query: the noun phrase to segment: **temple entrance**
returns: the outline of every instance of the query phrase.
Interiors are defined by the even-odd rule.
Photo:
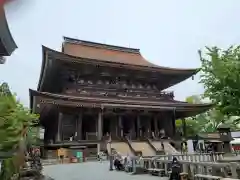
[[[127,116],[122,116],[122,119],[123,133],[124,136],[129,136],[131,128],[131,118]]]
[[[110,135],[111,129],[110,131],[111,123],[111,117],[106,116],[106,118],[104,115],[103,120],[103,136]]]
[[[64,113],[62,119],[62,140],[65,141],[73,141],[75,136],[76,128],[76,119],[77,121],[76,115],[72,114],[70,114]]]
[[[82,133],[83,140],[95,140],[97,139],[96,126],[97,128],[96,123],[96,117],[92,115],[83,115],[82,126],[82,131],[83,135]]]
[[[151,125],[150,129],[151,135],[152,137],[152,132],[155,132],[155,125],[154,118],[151,118]]]

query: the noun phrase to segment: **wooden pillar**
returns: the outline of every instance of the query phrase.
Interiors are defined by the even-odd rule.
[[[187,135],[186,132],[186,122],[184,117],[182,120],[182,126],[183,132],[183,136],[185,139]]]
[[[154,115],[154,127],[155,131],[154,134],[155,132],[155,137],[158,137],[159,132],[158,125],[158,116],[156,115]]]
[[[99,111],[98,116],[98,126],[97,124],[98,130],[97,129],[98,135],[98,140],[101,140],[102,138],[103,133],[102,128],[102,123],[103,125],[102,119],[103,121],[102,116],[103,118],[102,113],[102,111]]]
[[[147,138],[150,138],[151,136],[151,132],[152,134],[151,130],[152,132],[151,127],[151,117],[149,117],[147,123]]]
[[[56,142],[60,142],[62,139],[62,121],[63,115],[60,111],[59,113],[58,120],[58,125],[56,137]]]
[[[172,136],[175,137],[176,131],[176,121],[175,123],[176,119],[176,113],[174,108],[173,112],[172,123],[172,128],[173,126],[172,131]]]
[[[132,116],[131,122],[130,135],[131,139],[135,139],[136,137],[136,131],[137,131],[135,126],[136,118],[135,116]]]
[[[122,139],[123,135],[123,127],[122,116],[120,115],[118,115],[118,125],[117,123],[119,131],[118,137],[119,135]]]
[[[139,113],[137,116],[137,134],[136,132],[137,138],[141,137],[141,119]]]
[[[78,114],[77,125],[77,130],[76,128],[77,136],[77,140],[82,140],[82,125],[83,115],[82,111]]]

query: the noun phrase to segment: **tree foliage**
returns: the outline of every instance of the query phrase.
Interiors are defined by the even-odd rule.
[[[237,121],[236,123],[237,118],[224,115],[221,111],[216,108],[214,108],[204,113],[202,113],[193,117],[185,118],[186,126],[186,132],[187,136],[194,136],[199,133],[203,132],[207,133],[212,132],[216,132],[219,125],[222,124],[228,124],[234,130],[238,129],[237,128]],[[190,96],[185,99],[189,103],[196,103],[200,104],[203,103],[201,97],[199,96]],[[176,120],[176,130],[181,133],[183,132],[183,127],[182,120],[180,120],[182,119]]]
[[[201,83],[203,83],[205,90],[204,96],[210,99],[214,103],[216,104],[217,109],[221,111],[224,115],[233,116],[240,116],[240,57],[240,46],[234,47],[233,46],[226,50],[222,50],[216,47],[209,48],[207,47],[207,51],[205,55],[202,55],[201,51],[199,51],[200,57],[202,63],[202,67]]]
[[[1,170],[0,179],[4,179],[8,180],[12,175],[12,174],[17,172],[21,164],[20,162],[21,156],[23,160],[23,158],[26,145],[26,137],[27,133],[31,130],[32,125],[35,123],[38,118],[38,116],[32,113],[16,100],[16,98],[10,91],[7,84],[3,83],[0,87],[0,152],[9,153],[8,157],[0,157],[5,159],[2,163],[2,167]]]

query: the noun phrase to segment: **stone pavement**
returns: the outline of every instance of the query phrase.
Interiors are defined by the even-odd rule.
[[[56,180],[146,180],[144,179],[153,180],[166,180],[169,178],[161,178],[156,176],[144,175],[131,175],[124,172],[110,171],[109,170],[109,163],[107,162],[84,162],[86,163],[72,164],[65,164],[53,165],[45,166],[43,172],[44,174],[53,178]]]

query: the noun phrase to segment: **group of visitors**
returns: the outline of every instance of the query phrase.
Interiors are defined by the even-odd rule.
[[[113,164],[115,168],[115,170],[121,171],[126,170],[124,171],[129,171],[129,168],[132,168],[132,162],[131,157],[130,155],[124,156],[123,156],[118,153],[116,153],[114,157],[114,162]]]
[[[218,148],[216,144],[212,143],[207,143],[209,144],[204,143],[204,141],[195,141],[194,144],[194,150],[195,152],[204,153],[213,153],[218,151]]]
[[[114,164],[115,170],[119,171],[123,171],[124,170],[128,171],[129,168],[132,168],[132,160],[130,156],[128,155],[125,157],[121,156],[120,154],[116,154],[114,157]],[[181,167],[180,162],[176,159],[178,158],[174,157],[173,158],[171,165],[171,169],[172,171],[169,179],[172,180],[179,180],[181,179],[180,175],[181,171]],[[141,157],[140,158],[141,160]]]

